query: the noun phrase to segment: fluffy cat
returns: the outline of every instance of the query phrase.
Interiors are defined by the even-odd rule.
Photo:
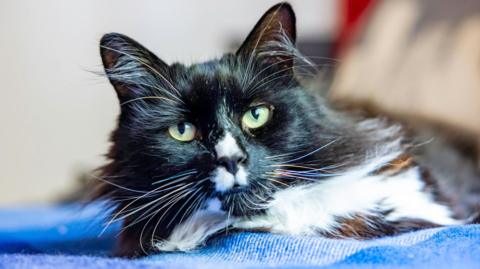
[[[106,74],[117,93],[121,108],[118,125],[111,138],[113,145],[108,155],[110,162],[103,168],[95,187],[97,199],[107,199],[115,209],[111,221],[123,221],[123,227],[116,255],[135,256],[162,251],[189,250],[200,246],[210,237],[228,229],[263,231],[295,235],[308,235],[362,239],[394,234],[423,228],[466,223],[465,216],[453,212],[449,199],[440,192],[434,179],[428,175],[428,171],[418,165],[412,152],[412,144],[404,135],[401,127],[379,119],[361,119],[335,110],[322,96],[301,86],[295,74],[295,67],[303,59],[294,46],[296,35],[294,12],[289,4],[281,3],[268,10],[255,26],[237,52],[225,54],[221,58],[189,66],[178,63],[168,65],[134,40],[117,33],[106,34],[101,40],[101,54]]]

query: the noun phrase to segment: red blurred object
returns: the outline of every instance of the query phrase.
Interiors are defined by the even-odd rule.
[[[334,56],[339,56],[348,45],[351,41],[354,36],[365,20],[364,16],[368,16],[370,10],[375,4],[378,0],[339,0],[339,28],[334,51]]]

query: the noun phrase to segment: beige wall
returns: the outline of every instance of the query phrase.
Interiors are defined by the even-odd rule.
[[[0,107],[0,205],[49,201],[70,187],[77,173],[97,167],[103,160],[101,156],[107,149],[107,137],[113,127],[118,110],[114,93],[105,78],[97,77],[88,71],[101,71],[97,43],[103,33],[114,31],[130,35],[150,48],[166,61],[180,60],[189,62],[222,54],[232,38],[246,34],[265,10],[277,1],[96,1],[55,1],[49,0],[35,1],[1,0],[0,5],[0,88],[2,101]],[[298,14],[299,37],[328,35],[334,26],[335,0],[297,0],[291,1]]]

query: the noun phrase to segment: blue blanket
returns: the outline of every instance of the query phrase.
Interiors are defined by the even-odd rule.
[[[269,268],[273,267],[286,268],[403,268],[407,267],[422,268],[480,268],[480,225],[473,225],[425,230],[398,236],[366,241],[340,240],[310,237],[296,237],[259,233],[246,233],[232,234],[211,240],[204,248],[188,253],[173,253],[152,255],[141,259],[131,260],[108,257],[119,230],[119,225],[110,226],[100,237],[102,227],[102,217],[107,212],[97,205],[84,208],[74,205],[20,208],[14,209],[0,209],[0,268],[134,268]]]

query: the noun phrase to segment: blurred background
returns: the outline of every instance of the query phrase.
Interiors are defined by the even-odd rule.
[[[2,0],[0,6],[0,87],[2,101],[0,107],[0,206],[30,203],[45,203],[61,199],[85,180],[91,171],[106,162],[103,155],[108,149],[108,136],[114,127],[119,110],[116,96],[106,78],[92,74],[102,70],[98,49],[98,41],[105,32],[119,32],[134,38],[169,63],[176,61],[187,63],[209,59],[231,50],[243,40],[262,14],[277,1],[223,1],[219,0],[187,1],[134,1],[118,0],[114,1]],[[358,103],[364,103],[396,115],[426,119],[453,127],[475,141],[474,148],[480,145],[480,9],[479,0],[414,0],[392,1],[368,0],[290,0],[297,14],[298,46],[307,55],[337,60],[338,64],[332,67],[332,88],[328,96],[334,100],[352,100]]]

